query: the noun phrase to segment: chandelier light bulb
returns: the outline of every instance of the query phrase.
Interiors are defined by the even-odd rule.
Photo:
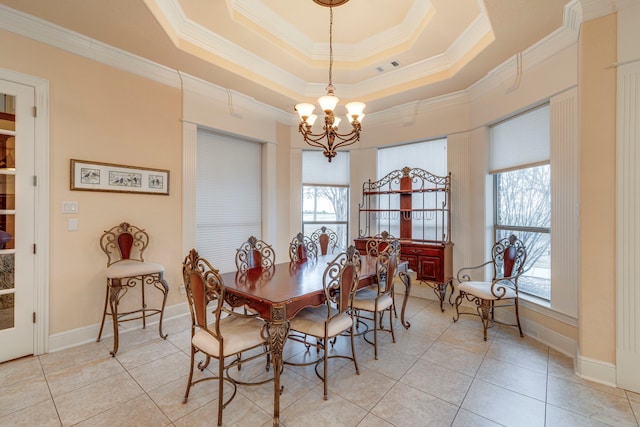
[[[318,103],[319,103],[322,110],[326,112],[327,111],[333,111],[338,103],[340,99],[335,96],[331,95],[325,95],[318,98]]]
[[[310,114],[307,119],[306,121],[309,126],[313,126],[318,116],[315,114]]]
[[[315,108],[316,107],[312,104],[308,103],[300,103],[295,106],[295,110],[297,111],[299,115],[301,120],[304,120],[304,116],[305,117],[309,118],[312,114]]]
[[[334,121],[333,125],[334,129],[337,129],[340,122],[341,122],[341,118],[339,117],[334,117]]]
[[[361,102],[351,102],[346,104],[346,108],[348,112],[348,117],[351,117],[356,116],[356,118],[361,117],[359,116],[363,115],[363,111],[366,106],[367,105]]]

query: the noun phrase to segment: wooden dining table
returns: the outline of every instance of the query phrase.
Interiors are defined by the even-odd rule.
[[[274,403],[273,426],[279,426],[279,412],[281,388],[280,375],[283,365],[283,350],[289,329],[289,321],[303,308],[321,305],[324,301],[323,274],[327,265],[335,256],[328,255],[298,263],[292,262],[276,264],[267,269],[253,269],[246,272],[230,272],[222,274],[225,287],[225,300],[233,307],[247,306],[256,311],[267,322],[274,375]],[[375,283],[376,277],[375,265],[376,257],[364,255],[361,258],[361,268],[358,287],[365,287]],[[398,267],[399,276],[406,289],[401,311],[401,322],[406,329],[411,325],[404,318],[404,313],[411,286],[407,262],[401,262]]]

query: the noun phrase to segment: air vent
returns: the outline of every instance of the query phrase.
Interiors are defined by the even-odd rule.
[[[376,66],[375,70],[379,73],[382,73],[391,69],[392,68],[398,67],[400,66],[400,62],[396,60],[395,60],[388,63],[377,66]]]

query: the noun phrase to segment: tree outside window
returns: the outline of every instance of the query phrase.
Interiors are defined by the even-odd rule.
[[[523,241],[527,251],[527,260],[525,264],[525,272],[518,283],[520,291],[550,301],[551,245],[551,208],[550,185],[550,165],[542,165],[495,174],[495,236],[497,240],[514,234]]]
[[[338,241],[336,252],[345,249],[347,245],[348,225],[349,190],[348,186],[310,185],[303,185],[303,231],[304,235],[309,236],[315,231],[323,226],[335,231],[338,236]]]

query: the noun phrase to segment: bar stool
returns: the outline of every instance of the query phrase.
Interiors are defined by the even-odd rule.
[[[165,340],[168,334],[163,334],[162,327],[163,315],[169,289],[169,285],[163,278],[164,268],[161,264],[144,261],[143,254],[149,242],[149,237],[145,230],[124,222],[106,231],[105,231],[100,240],[100,245],[108,258],[106,273],[107,281],[106,297],[100,329],[97,340],[99,342],[101,338],[105,321],[107,315],[112,317],[114,336],[114,346],[110,354],[114,357],[118,350],[119,340],[118,326],[120,322],[142,319],[142,326],[146,329],[146,318],[153,315],[159,314],[159,336]],[[140,284],[141,292],[141,308],[119,313],[118,308],[121,298],[132,288]],[[145,298],[145,286],[152,286],[162,292],[162,302],[160,308],[148,308]]]

